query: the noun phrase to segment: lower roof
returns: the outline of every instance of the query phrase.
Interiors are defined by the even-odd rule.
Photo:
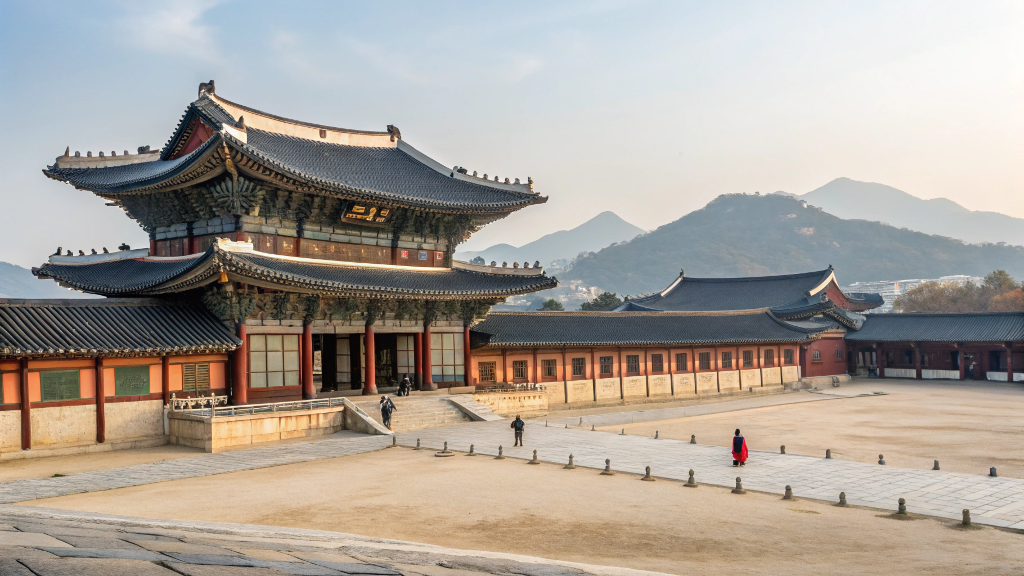
[[[848,332],[846,340],[857,342],[1007,342],[1024,340],[1024,313],[958,313],[940,314],[918,313],[891,313],[887,314],[868,314],[860,330]]]
[[[143,356],[171,354],[223,353],[236,349],[242,342],[210,313],[201,307],[152,299],[40,300],[0,299],[0,356],[8,357]]]
[[[538,312],[516,313],[510,312],[492,313],[471,329],[475,346],[509,347],[616,346],[696,346],[723,344],[765,344],[805,342],[816,338],[816,334],[829,328],[794,326],[780,320],[765,309],[731,312]]]
[[[64,286],[104,296],[140,296],[179,292],[217,282],[223,271],[231,281],[294,292],[310,292],[336,296],[400,299],[499,299],[556,287],[557,280],[544,274],[541,270],[499,269],[484,271],[476,266],[458,266],[451,268],[427,268],[343,262],[273,255],[254,251],[249,243],[217,242],[205,254],[179,258],[115,259],[113,254],[108,261],[78,264],[48,264],[32,270],[37,277],[54,279]]]

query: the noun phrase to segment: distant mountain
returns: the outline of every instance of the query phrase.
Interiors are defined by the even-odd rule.
[[[940,198],[925,200],[884,184],[857,181],[847,178],[838,178],[813,191],[798,197],[840,218],[876,221],[917,231],[959,239],[970,243],[1001,242],[1016,245],[1024,245],[1024,219],[987,211],[972,211],[951,200]]]
[[[539,261],[545,266],[556,260],[565,260],[570,261],[582,252],[596,251],[615,243],[632,239],[646,231],[627,222],[612,212],[605,211],[577,227],[548,234],[534,241],[519,247],[515,247],[508,244],[498,244],[479,252],[469,251],[455,253],[457,259],[468,261],[477,256],[482,257],[488,263],[495,260],[500,266],[500,262],[532,262]]]
[[[994,269],[1004,269],[1017,278],[1024,278],[1024,247],[988,244],[973,245],[941,236],[933,236],[874,222],[841,219],[799,199],[780,194],[760,195],[735,194],[719,196],[705,207],[631,241],[582,257],[568,270],[559,275],[560,280],[580,279],[584,284],[620,294],[638,294],[664,289],[684,269],[687,276],[719,277],[782,274],[817,270],[833,264],[841,283],[904,278],[933,278],[956,274],[982,276]]]
[[[85,298],[95,298],[96,296],[89,295],[59,286],[55,281],[37,279],[28,269],[5,262],[0,262],[0,298],[32,299]]]

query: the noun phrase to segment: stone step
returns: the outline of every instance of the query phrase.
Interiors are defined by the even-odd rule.
[[[444,426],[471,421],[461,410],[441,398],[393,398],[397,409],[392,416],[392,425],[395,431],[406,431]],[[379,406],[379,401],[368,401],[355,403],[373,419],[378,422],[382,422]]]

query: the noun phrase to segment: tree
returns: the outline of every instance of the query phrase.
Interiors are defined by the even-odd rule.
[[[990,300],[987,311],[992,312],[1024,312],[1024,292],[1019,288],[994,297]]]
[[[485,265],[486,261],[480,256],[476,256],[469,262],[472,264],[481,265]]]
[[[984,277],[980,286],[968,281],[962,284],[955,282],[928,282],[910,290],[896,299],[894,309],[903,312],[950,313],[1024,311],[1024,293],[1016,281],[1005,270],[995,270]]]
[[[616,293],[610,292],[604,292],[592,301],[583,303],[581,306],[581,310],[586,311],[610,311],[622,304],[622,300],[617,297]]]
[[[564,311],[564,308],[560,301],[551,298],[544,301],[538,311]]]

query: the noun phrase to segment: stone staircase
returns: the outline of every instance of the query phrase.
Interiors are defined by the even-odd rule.
[[[403,432],[427,428],[439,427],[473,421],[461,410],[452,404],[444,396],[420,396],[398,397],[389,395],[398,410],[392,414],[392,425],[395,432]],[[354,402],[374,420],[378,422],[382,422],[379,406],[379,396],[375,396],[371,399]]]

